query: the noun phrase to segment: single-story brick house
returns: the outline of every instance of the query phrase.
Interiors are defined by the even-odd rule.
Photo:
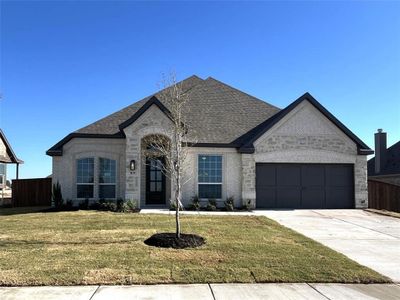
[[[241,206],[243,201],[250,201],[255,208],[358,208],[367,207],[367,155],[374,152],[339,121],[307,92],[284,109],[280,109],[212,78],[202,79],[195,75],[180,82],[184,91],[189,95],[189,119],[197,134],[196,144],[191,146],[185,169],[195,175],[188,178],[183,188],[183,204],[188,205],[195,194],[202,199],[217,199],[222,201],[233,195],[236,206]],[[141,150],[146,136],[161,133],[170,120],[167,115],[168,108],[157,97],[156,93],[102,119],[70,134],[46,151],[53,159],[53,182],[60,181],[64,199],[82,200],[115,199],[120,198],[136,200],[142,208],[168,206],[173,188],[171,181],[154,167],[144,163]]]

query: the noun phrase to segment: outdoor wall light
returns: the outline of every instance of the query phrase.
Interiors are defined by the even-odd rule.
[[[134,171],[136,167],[136,163],[135,160],[131,160],[129,166],[130,170],[133,171]]]

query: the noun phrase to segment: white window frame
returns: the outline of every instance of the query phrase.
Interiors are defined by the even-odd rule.
[[[196,167],[197,173],[197,196],[198,194],[200,200],[208,200],[213,198],[200,198],[199,187],[201,185],[220,185],[221,187],[221,198],[215,198],[215,200],[219,201],[223,199],[223,195],[224,173],[224,154],[208,153],[197,154],[197,159],[196,163],[197,163]],[[199,182],[199,160],[201,156],[217,156],[221,157],[221,181],[220,183],[214,182]]]
[[[76,179],[76,199],[80,200],[89,199],[95,199],[95,189],[96,171],[96,161],[95,157],[82,157],[76,159],[76,169],[75,173]],[[93,159],[93,183],[78,183],[78,178],[77,174],[78,170],[78,164],[79,160],[83,160],[84,159]],[[93,197],[89,198],[85,197],[84,198],[78,197],[78,185],[92,185],[93,189]]]
[[[109,200],[113,200],[117,199],[117,176],[118,172],[117,165],[117,160],[115,159],[110,158],[106,157],[99,157],[98,160],[98,165],[97,172],[96,177],[97,175],[98,189],[98,198],[101,199],[100,196],[100,186],[112,185],[115,186],[115,194],[113,198],[103,198]],[[100,183],[100,170],[101,166],[100,159],[105,159],[116,162],[115,163],[115,182],[113,183]]]

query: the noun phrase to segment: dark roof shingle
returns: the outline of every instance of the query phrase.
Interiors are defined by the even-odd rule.
[[[386,153],[386,163],[383,167],[380,173],[376,173],[375,170],[375,157],[371,158],[368,162],[368,176],[390,175],[393,174],[400,174],[400,141],[391,146],[391,147],[387,148]]]
[[[263,101],[238,90],[210,77],[204,80],[196,76],[192,76],[182,81],[183,90],[188,93],[189,96],[187,117],[190,127],[194,129],[196,133],[196,141],[199,143],[217,143],[226,144],[231,143],[251,129],[259,124],[279,111],[278,108]],[[120,133],[119,125],[127,120],[133,115],[153,96],[156,96],[160,93],[156,93],[87,126],[75,131],[75,133],[82,134],[90,134],[115,135]],[[158,99],[163,102],[161,97]]]
[[[283,110],[210,77],[204,80],[196,76],[192,76],[178,83],[189,97],[185,121],[189,127],[189,138],[192,131],[192,139],[187,142],[195,141],[197,146],[226,146],[238,148],[240,152],[254,151],[252,142],[303,100],[308,100],[315,106],[358,145],[360,154],[369,154],[373,151],[367,146],[321,105],[310,95],[306,93]],[[164,102],[160,91],[137,102],[100,120],[78,130],[67,136],[47,151],[47,155],[62,155],[62,146],[74,137],[91,138],[124,138],[123,128],[135,119],[135,115],[139,115],[153,103],[157,103],[159,107],[168,109],[168,105]]]

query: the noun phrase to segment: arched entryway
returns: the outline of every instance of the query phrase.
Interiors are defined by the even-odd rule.
[[[163,153],[157,149],[157,145],[159,145],[160,141],[165,141],[166,145],[168,144],[169,140],[167,137],[159,135],[149,135],[142,138],[142,161],[141,184],[142,191],[141,195],[145,206],[152,207],[158,206],[163,207],[168,206],[171,193],[170,183],[171,183],[168,173],[165,167],[166,162]]]

